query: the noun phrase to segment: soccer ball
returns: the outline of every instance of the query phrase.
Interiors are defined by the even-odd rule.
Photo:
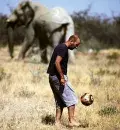
[[[88,93],[86,93],[82,95],[80,99],[81,103],[86,106],[88,106],[92,104],[94,100],[92,95]]]

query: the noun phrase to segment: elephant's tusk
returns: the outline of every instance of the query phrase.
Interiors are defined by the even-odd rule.
[[[9,23],[10,21],[10,19],[7,19],[6,22]]]

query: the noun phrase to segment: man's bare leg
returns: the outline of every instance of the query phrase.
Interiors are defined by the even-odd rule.
[[[75,111],[75,105],[71,105],[73,106],[68,107],[68,111],[69,121],[69,126],[79,126],[79,123],[75,121],[74,115]]]
[[[60,125],[61,123],[61,118],[63,110],[63,108],[61,107],[57,107],[56,110],[56,116],[55,121],[55,125]]]

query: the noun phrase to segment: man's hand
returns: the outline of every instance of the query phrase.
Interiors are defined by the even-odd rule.
[[[60,82],[62,86],[63,84],[65,87],[65,82],[66,82],[64,78],[61,78]]]

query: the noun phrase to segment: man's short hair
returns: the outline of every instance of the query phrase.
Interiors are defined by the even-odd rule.
[[[78,39],[79,39],[78,35],[71,35],[68,40],[74,42]]]

